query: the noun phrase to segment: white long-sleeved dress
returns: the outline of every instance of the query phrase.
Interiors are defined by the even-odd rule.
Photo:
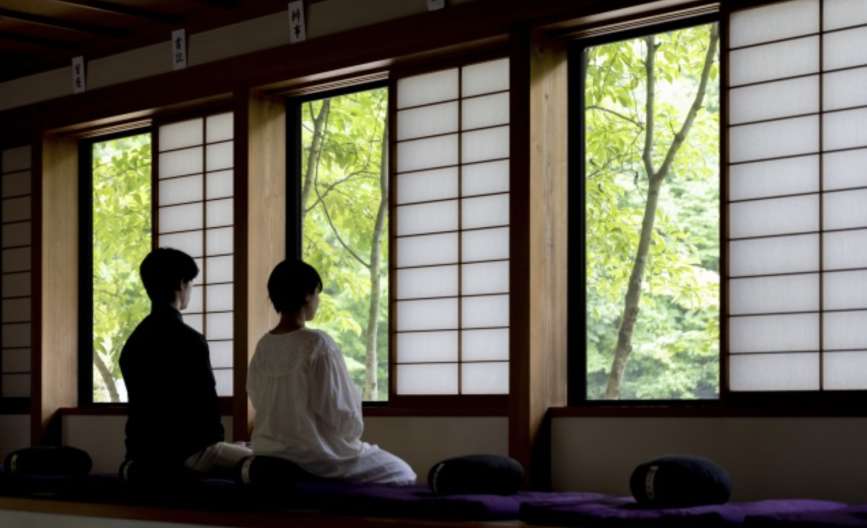
[[[403,460],[377,446],[361,441],[363,426],[360,394],[352,382],[338,346],[325,332],[304,328],[284,334],[266,334],[260,339],[248,370],[247,390],[255,411],[255,423],[251,444],[255,454],[281,457],[297,464],[305,470],[320,477],[395,484],[412,484],[417,476]]]

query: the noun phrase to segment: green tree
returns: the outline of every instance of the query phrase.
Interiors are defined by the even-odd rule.
[[[138,272],[139,264],[151,248],[151,142],[149,133],[94,144],[92,153],[93,241],[93,347],[94,369],[94,401],[121,402],[120,384],[122,379],[118,363],[120,353],[126,340],[137,325],[150,311],[150,303],[141,283]]]
[[[387,90],[383,88],[307,102],[302,105],[302,140],[301,197],[303,220],[303,256],[322,274],[325,285],[319,314],[315,323],[333,335],[343,351],[351,374],[367,400],[384,399],[388,392],[379,390],[387,376],[388,327],[387,284],[388,175],[387,156],[388,141],[387,112]]]
[[[719,320],[719,245],[718,230],[719,146],[718,27],[711,24],[593,47],[585,51],[585,164],[588,397],[616,399],[713,397],[717,392]]]

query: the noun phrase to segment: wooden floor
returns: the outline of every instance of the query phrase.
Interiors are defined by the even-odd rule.
[[[527,524],[517,521],[438,521],[402,518],[365,517],[326,515],[313,511],[296,510],[281,512],[220,512],[106,504],[83,503],[42,499],[1,497],[0,502],[0,511],[14,511],[142,521],[253,528],[291,528],[295,527],[316,528],[335,528],[342,527],[377,528],[415,527],[426,528],[446,527],[457,528],[528,528]]]

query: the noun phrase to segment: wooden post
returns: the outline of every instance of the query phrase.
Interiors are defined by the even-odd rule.
[[[34,253],[34,295],[38,296],[39,316],[33,323],[39,330],[34,341],[31,429],[31,443],[35,445],[60,443],[56,412],[63,407],[75,407],[78,402],[78,352],[79,230],[78,226],[79,206],[79,177],[78,144],[77,139],[50,135],[43,138],[41,163],[34,167],[34,178],[38,179],[34,197],[34,219],[41,224],[41,245],[36,238],[33,246],[41,248],[41,254]]]
[[[243,385],[239,386],[239,380],[246,380],[246,369],[260,337],[276,325],[278,319],[267,296],[267,280],[274,266],[286,257],[286,104],[284,99],[249,93],[244,98],[245,109],[237,113],[238,143],[246,142],[246,156],[238,158],[247,160],[246,175],[241,168],[235,180],[242,185],[236,199],[245,205],[239,214],[245,214],[245,228],[240,228],[246,235],[246,243],[238,245],[242,250],[235,254],[245,263],[237,269],[238,276],[246,285],[244,314],[245,336],[239,335],[235,359],[234,440],[244,440],[249,438],[254,416]]]
[[[512,353],[510,433],[510,454],[529,468],[529,486],[539,489],[550,487],[550,437],[546,417],[549,407],[566,405],[568,307],[567,284],[568,266],[567,89],[567,63],[565,46],[547,43],[541,38],[532,38],[528,30],[514,33],[511,70],[512,90],[512,230],[513,253],[512,300]]]

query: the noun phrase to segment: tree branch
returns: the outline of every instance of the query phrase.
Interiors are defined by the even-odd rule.
[[[328,119],[330,107],[330,99],[325,99],[322,103],[319,113],[314,119],[314,130],[310,148],[308,155],[306,171],[303,178],[301,202],[302,212],[306,212],[304,208],[309,198],[311,188],[315,187],[314,180],[314,176],[318,173],[318,169],[321,157],[322,146],[327,131]],[[308,102],[308,111],[313,115],[312,104]]]
[[[108,366],[104,361],[100,353],[94,348],[93,353],[94,365],[99,373],[109,394],[110,400],[112,403],[120,401],[119,393],[116,387],[114,378]]]
[[[640,129],[644,126],[637,120],[626,115],[605,107],[595,105],[585,106],[585,110],[597,110],[611,114],[634,125]]]
[[[680,130],[676,133],[663,161],[658,173],[653,176],[664,180],[668,173],[676,155],[686,138],[693,124],[698,112],[703,105],[703,100],[705,96],[711,69],[716,51],[719,38],[718,28],[715,24],[711,29],[708,48],[706,54],[699,85],[696,95]]]
[[[341,237],[338,230],[334,224],[327,207],[324,201],[322,201],[322,210],[331,229],[338,241],[341,245],[352,257],[366,268],[370,269],[370,264],[364,261]],[[313,186],[319,200],[321,201],[322,197],[317,186]]]
[[[645,60],[646,82],[645,123],[645,140],[642,157],[646,173],[649,181],[655,173],[653,164],[654,120],[655,84],[655,54],[658,48],[654,34],[644,38],[647,47]]]
[[[327,197],[332,190],[339,185],[346,182],[356,176],[364,174],[368,174],[367,167],[365,169],[353,172],[340,179],[333,182],[326,187],[325,192],[321,194],[317,193],[317,200],[309,207],[305,208],[304,212],[305,214],[313,209]]]

